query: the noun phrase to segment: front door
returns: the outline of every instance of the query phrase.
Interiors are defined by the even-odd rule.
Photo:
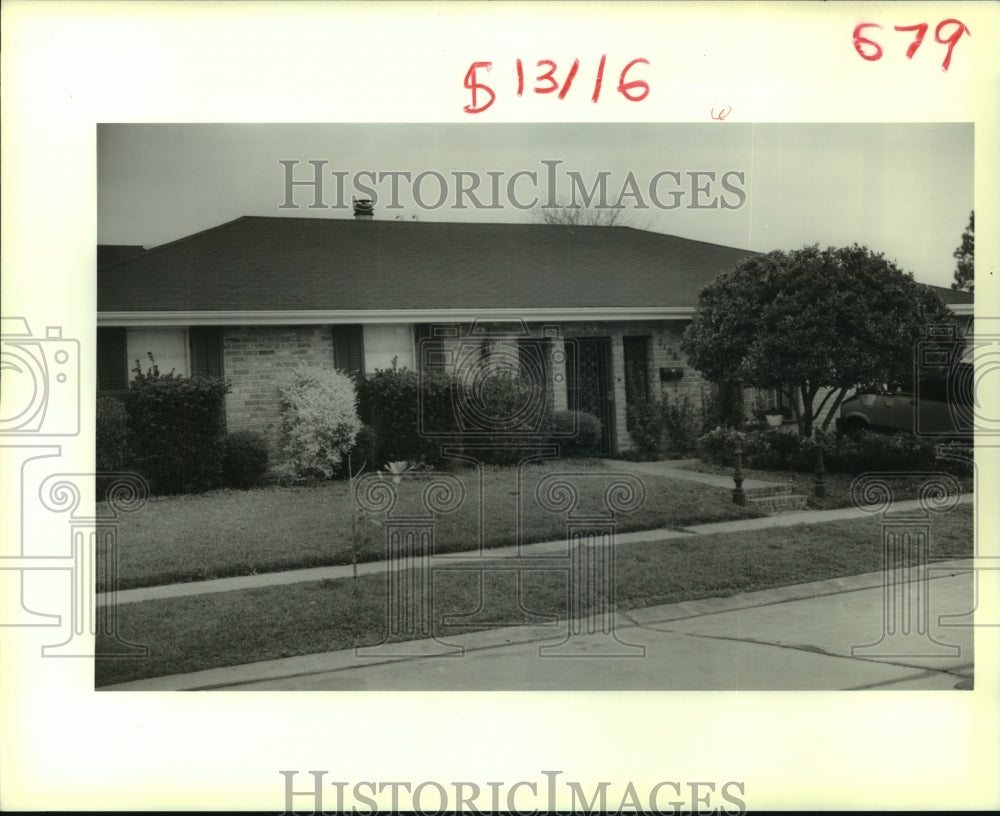
[[[594,414],[601,422],[601,436],[600,453],[605,456],[614,453],[614,397],[611,364],[611,346],[609,338],[580,338],[566,344],[567,354],[567,387],[569,408]]]

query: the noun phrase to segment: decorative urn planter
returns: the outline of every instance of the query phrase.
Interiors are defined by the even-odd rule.
[[[774,427],[780,427],[784,421],[784,416],[780,413],[771,413],[764,415],[769,426]]]

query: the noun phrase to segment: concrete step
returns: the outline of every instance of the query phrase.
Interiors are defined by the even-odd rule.
[[[804,495],[794,495],[789,492],[785,494],[753,497],[747,498],[749,503],[768,513],[776,513],[806,509],[808,497]]]

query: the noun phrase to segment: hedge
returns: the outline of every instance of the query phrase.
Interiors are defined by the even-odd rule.
[[[822,444],[826,471],[857,474],[868,471],[922,471],[939,470],[964,475],[972,473],[971,458],[963,453],[968,447],[959,445],[939,446],[935,440],[904,434],[883,434],[871,431],[861,431],[844,435],[821,436],[817,439],[800,439],[797,435],[778,430],[752,430],[740,432],[730,428],[717,428],[699,438],[697,449],[699,457],[705,461],[725,466],[733,466],[736,439],[742,439],[743,466],[759,469],[810,472],[815,469],[817,456],[816,449]]]
[[[434,371],[419,373],[404,369],[377,371],[358,384],[360,417],[372,427],[375,440],[375,469],[391,461],[411,461],[437,468],[446,462],[441,448],[462,449],[480,461],[497,464],[512,464],[522,459],[527,452],[542,445],[558,443],[565,456],[593,455],[598,449],[600,438],[600,422],[589,414],[551,411],[548,395],[538,395],[528,381],[502,369],[470,382],[464,382],[447,373]],[[565,432],[574,426],[579,430],[572,439],[566,439]]]
[[[160,375],[154,366],[150,372],[142,373],[136,365],[137,375],[125,396],[136,466],[151,483],[151,489],[157,493],[178,493],[199,492],[221,486],[225,428],[224,399],[229,387],[220,379],[209,377],[184,378],[174,374]]]

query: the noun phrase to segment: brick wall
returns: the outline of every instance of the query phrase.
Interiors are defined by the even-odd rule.
[[[267,441],[272,465],[280,461],[281,422],[278,385],[289,370],[299,364],[333,365],[333,344],[331,326],[249,326],[226,329],[223,336],[224,373],[232,388],[226,399],[228,431],[249,430],[261,433]]]
[[[232,390],[227,396],[227,418],[229,431],[250,430],[261,433],[267,440],[272,463],[280,461],[281,422],[278,386],[285,374],[296,364],[333,365],[333,333],[330,326],[249,326],[226,329],[223,335],[224,372]],[[614,430],[618,451],[635,448],[627,429],[623,336],[645,336],[650,338],[648,353],[649,366],[648,375],[652,395],[658,399],[678,400],[687,396],[697,411],[712,388],[698,372],[686,364],[679,342],[688,321],[651,321],[643,322],[567,323],[561,327],[563,337],[609,337],[611,342],[614,401]],[[565,405],[565,380],[555,376],[552,385],[557,409]],[[661,383],[660,368],[683,368],[683,377]],[[532,335],[541,336],[540,326],[531,326]],[[561,341],[553,342],[553,351],[560,350]]]
[[[627,429],[624,353],[623,336],[645,336],[650,338],[648,350],[648,373],[651,395],[658,399],[680,400],[687,396],[695,410],[700,412],[703,400],[708,397],[712,387],[697,371],[688,365],[680,347],[680,341],[688,320],[667,321],[584,323],[569,323],[562,326],[565,337],[609,337],[611,342],[613,380],[615,437],[618,451],[630,450],[636,447]],[[660,368],[679,368],[683,371],[681,379],[661,382]]]

